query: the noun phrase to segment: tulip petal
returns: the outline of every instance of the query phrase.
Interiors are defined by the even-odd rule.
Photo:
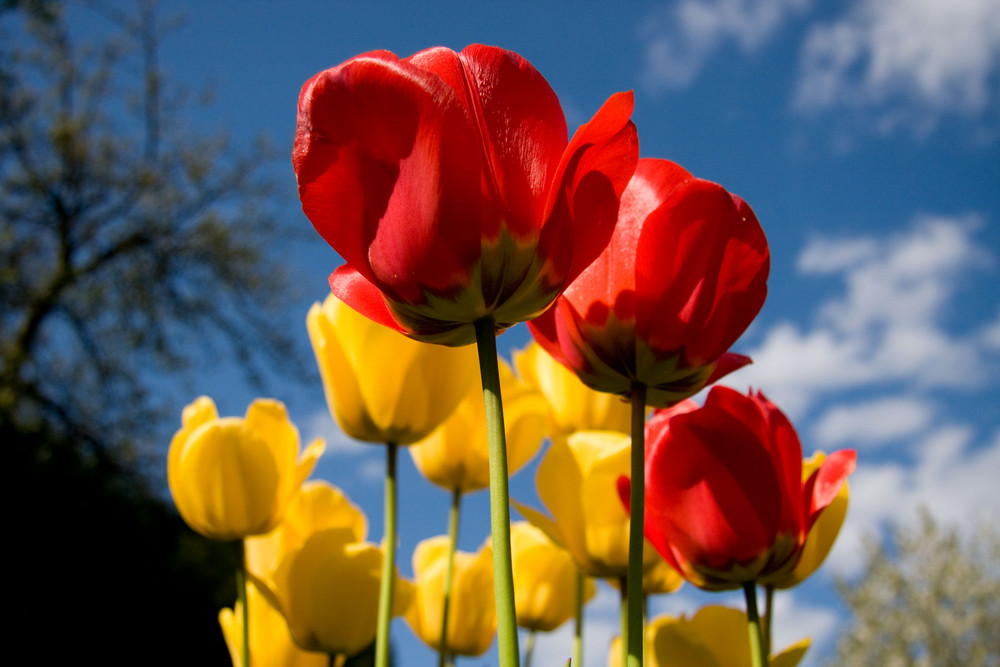
[[[806,503],[806,511],[808,519],[807,529],[811,527],[821,512],[836,498],[847,478],[856,469],[856,452],[852,450],[842,450],[827,456],[823,463],[807,480],[803,489],[803,497]]]
[[[329,282],[333,295],[367,318],[389,328],[405,334],[406,331],[393,317],[379,288],[367,279],[355,268],[349,265],[341,265],[330,275]]]
[[[481,157],[467,148],[477,143],[470,119],[452,90],[438,77],[385,51],[361,55],[314,77],[303,87],[299,104],[299,119],[293,158],[304,212],[331,246],[351,265],[395,300],[419,301],[421,285],[443,292],[454,289],[469,279],[468,268],[479,258],[481,202],[478,192],[483,167]],[[420,283],[408,279],[413,275],[421,275]],[[438,242],[445,234],[450,242],[445,244]],[[455,196],[440,197],[443,190]]]

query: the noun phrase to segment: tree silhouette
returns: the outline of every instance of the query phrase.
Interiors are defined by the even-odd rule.
[[[6,601],[15,614],[8,631],[33,653],[32,661],[55,664],[92,656],[104,664],[228,664],[228,657],[215,614],[234,599],[230,545],[212,543],[187,530],[141,466],[152,454],[163,467],[163,431],[179,426],[179,407],[159,387],[163,377],[225,354],[247,370],[250,381],[272,360],[299,370],[302,356],[285,333],[288,273],[273,252],[279,230],[272,212],[272,187],[263,169],[274,156],[264,144],[246,150],[223,134],[193,131],[187,124],[193,104],[190,94],[167,83],[157,61],[162,38],[177,25],[159,18],[152,2],[141,2],[129,13],[119,3],[84,7],[106,18],[110,36],[95,44],[77,44],[65,18],[65,5],[44,0],[6,0],[0,8],[0,444],[4,449],[12,564]]]

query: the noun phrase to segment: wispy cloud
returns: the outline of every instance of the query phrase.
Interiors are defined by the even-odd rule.
[[[642,81],[647,88],[654,92],[685,87],[690,84],[719,49],[732,44],[745,54],[753,53],[772,37],[790,14],[804,10],[811,4],[811,0],[682,0],[662,8],[643,20],[640,36],[645,45],[645,60],[642,73]]]
[[[973,215],[952,217],[920,216],[907,231],[882,238],[871,236],[841,239],[817,238],[799,255],[799,273],[819,279],[837,279],[843,288],[839,295],[817,306],[807,327],[786,320],[773,325],[758,348],[749,352],[756,363],[735,376],[735,381],[757,385],[793,415],[806,415],[818,402],[845,390],[923,390],[939,388],[973,390],[995,381],[1000,361],[991,342],[995,334],[996,321],[984,322],[968,331],[954,332],[947,318],[961,287],[992,272],[996,259],[988,254],[975,237],[982,220]]]
[[[993,0],[856,0],[838,19],[814,26],[803,40],[799,79],[792,107],[807,114],[830,110],[856,112],[881,135],[904,129],[920,136],[934,130],[942,117],[950,114],[974,119],[995,110],[1000,97],[997,84],[1000,67],[1000,4]]]

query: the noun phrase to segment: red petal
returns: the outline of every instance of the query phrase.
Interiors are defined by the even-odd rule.
[[[577,130],[563,154],[555,180],[549,192],[546,208],[546,223],[564,231],[554,235],[548,253],[557,259],[560,252],[568,256],[567,240],[572,242],[571,262],[566,263],[566,284],[570,283],[604,251],[614,231],[621,198],[638,162],[638,143],[635,127],[630,118],[633,107],[633,94],[629,92],[612,95],[590,121]]]
[[[638,246],[636,265],[637,284],[644,286],[639,294],[641,320],[637,325],[640,335],[658,350],[669,351],[685,350],[685,357],[690,366],[713,362],[741,335],[763,304],[769,262],[766,242],[755,218],[737,204],[735,199],[721,187],[707,181],[692,178],[676,183],[661,205],[647,217]]]
[[[393,318],[387,306],[383,296],[376,286],[363,277],[357,270],[347,265],[343,265],[335,270],[328,280],[333,294],[347,305],[361,314],[376,322],[405,334],[408,333]]]
[[[422,286],[445,292],[468,280],[470,270],[478,261],[480,250],[479,222],[483,216],[484,201],[480,193],[483,165],[480,153],[468,149],[477,142],[467,114],[449,87],[439,78],[385,52],[360,56],[314,77],[301,92],[295,151],[293,156],[303,208],[315,227],[349,264],[400,301],[420,300]]]
[[[806,482],[803,489],[803,496],[807,518],[806,530],[810,529],[818,516],[835,498],[848,477],[856,469],[856,450],[842,450],[833,453],[826,458],[820,468],[813,472]]]
[[[674,416],[669,422],[669,428],[655,434],[646,461],[646,515],[670,543],[686,560],[713,568],[724,568],[734,563],[751,561],[774,543],[781,512],[781,498],[778,481],[770,456],[754,435],[734,418],[707,405],[703,409]]]
[[[706,383],[706,386],[710,385],[733,372],[743,367],[753,363],[750,357],[736,353],[728,352],[721,356],[712,373]]]

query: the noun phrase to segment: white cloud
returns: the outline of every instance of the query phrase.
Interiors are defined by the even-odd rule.
[[[854,448],[866,445],[882,445],[918,435],[931,424],[935,417],[936,407],[929,401],[913,397],[890,397],[854,405],[838,405],[827,411],[811,429],[816,446],[829,450],[844,447]]]
[[[810,648],[801,667],[810,664],[819,664],[816,660],[819,651],[832,644],[838,620],[836,612],[829,608],[808,603],[796,588],[778,592],[774,597],[773,641],[775,649],[779,651],[807,637],[810,638]]]
[[[819,399],[845,389],[884,389],[901,382],[911,389],[943,388],[971,390],[995,381],[1000,360],[991,342],[995,336],[993,323],[968,332],[953,333],[945,326],[961,288],[992,268],[993,260],[974,238],[981,222],[974,216],[951,218],[922,216],[907,231],[885,238],[866,236],[841,240],[819,239],[813,240],[798,259],[801,272],[842,279],[842,294],[817,307],[812,324],[804,328],[792,322],[779,322],[766,333],[762,345],[749,352],[755,363],[734,377],[744,386],[748,383],[760,388],[793,416],[806,414]]]
[[[640,36],[646,44],[644,70],[641,78],[649,88],[655,91],[684,87],[692,81],[715,52],[728,43],[735,43],[744,54],[754,52],[773,36],[789,14],[800,11],[809,6],[811,0],[683,0],[664,8],[644,20]]]
[[[976,118],[998,102],[997,73],[1000,63],[1000,3],[991,0],[856,0],[839,19],[813,27],[804,40],[800,65],[800,77],[792,106],[804,113],[841,107],[860,111],[875,122],[875,129],[884,135],[905,126],[919,135],[934,129],[941,115],[950,114]]]

